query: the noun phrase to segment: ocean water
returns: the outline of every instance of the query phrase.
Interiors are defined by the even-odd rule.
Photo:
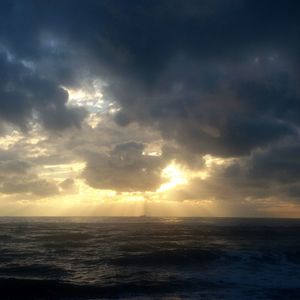
[[[155,218],[0,218],[0,299],[70,299],[204,299],[208,300],[225,299],[300,299],[300,220],[265,219]]]

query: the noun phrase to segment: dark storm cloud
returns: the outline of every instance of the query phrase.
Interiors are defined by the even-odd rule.
[[[61,88],[55,83],[40,76],[20,62],[18,62],[3,53],[0,56],[0,74],[1,78],[0,89],[0,118],[5,121],[16,124],[22,129],[26,129],[28,121],[34,118],[34,116],[38,117],[45,127],[49,129],[63,129],[72,126],[79,126],[81,121],[85,115],[84,110],[76,108],[69,108],[65,106],[68,99],[68,95],[66,91]]]
[[[97,3],[91,2],[85,8],[77,1],[68,17],[73,17],[63,21],[66,26],[65,33],[71,43],[77,46],[86,53],[93,63],[92,71],[107,80],[108,84],[105,93],[119,102],[123,109],[116,117],[116,122],[122,126],[134,121],[153,126],[160,130],[164,138],[174,140],[192,152],[204,154],[208,153],[223,156],[238,156],[248,154],[255,148],[267,146],[286,136],[296,135],[295,128],[298,124],[299,102],[298,76],[295,67],[298,63],[297,51],[299,47],[298,36],[298,3],[277,1],[232,1],[227,5],[222,1],[204,1],[190,2],[178,1],[174,7],[167,1],[134,2],[120,1],[111,2],[102,1]],[[78,21],[81,26],[78,33],[68,27]],[[81,14],[82,22],[78,19],[76,11],[80,9]]]
[[[290,183],[300,181],[300,159],[299,155],[300,151],[300,144],[298,143],[296,144],[292,143],[287,145],[281,145],[268,150],[266,152],[254,154],[251,159],[249,165],[248,169],[248,173],[251,178],[255,178],[259,180],[271,178],[278,183]]]
[[[80,72],[84,71],[91,77],[100,77],[106,84],[103,92],[106,98],[118,101],[122,109],[115,117],[116,123],[124,127],[133,122],[158,129],[164,139],[174,142],[181,149],[176,159],[190,163],[198,155],[209,154],[226,157],[243,157],[260,150],[264,151],[263,158],[251,157],[255,170],[253,174],[280,179],[282,175],[278,172],[264,173],[267,168],[279,167],[272,159],[272,148],[284,141],[299,142],[300,97],[299,93],[300,13],[300,1],[248,1],[244,0],[238,1],[104,1],[1,1],[0,42],[2,46],[1,71],[2,81],[0,85],[0,119],[25,127],[36,111],[41,121],[47,128],[56,129],[79,125],[84,116],[84,112],[66,106],[67,96],[61,85],[73,86],[79,83]],[[141,156],[142,147],[116,148],[106,157],[96,153],[89,157],[85,175],[88,182],[94,187],[136,190],[143,188],[137,184],[143,184],[145,189],[157,187],[157,179],[151,166],[148,176],[144,176],[141,170],[148,168],[148,161],[158,159]],[[293,161],[288,165],[285,161],[286,173],[297,174]],[[255,176],[248,172],[244,184],[250,184]],[[145,183],[137,183],[132,180],[139,175]],[[165,151],[171,160],[174,156],[171,151]],[[124,166],[121,157],[125,157],[129,164]],[[124,173],[133,175],[126,177]]]
[[[122,119],[135,120],[145,124],[152,124],[158,128],[165,139],[173,139],[193,152],[204,154],[208,153],[220,156],[238,156],[248,154],[255,148],[266,146],[277,140],[287,136],[297,136],[295,128],[298,124],[299,104],[299,94],[297,88],[297,80],[276,61],[265,61],[258,63],[254,62],[222,65],[199,63],[196,71],[194,65],[191,69],[185,70],[180,67],[173,67],[164,74],[160,74],[158,83],[150,92],[136,88],[134,84],[116,89],[118,99],[124,99],[127,103],[121,113]],[[208,71],[212,79],[206,78]]]

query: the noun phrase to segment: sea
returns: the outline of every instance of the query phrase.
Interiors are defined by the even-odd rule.
[[[158,218],[146,217],[126,218],[78,217],[40,218],[22,217],[14,218],[2,217],[0,221],[0,300],[51,299],[55,300],[130,299],[175,299],[204,299],[208,300],[227,299],[233,300],[252,299],[300,299],[300,220],[294,219],[184,218]]]

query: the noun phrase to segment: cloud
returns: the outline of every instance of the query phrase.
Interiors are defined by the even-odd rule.
[[[78,191],[78,189],[76,185],[74,180],[70,178],[65,179],[63,182],[61,182],[59,186],[62,188],[63,192],[72,193],[76,194]]]
[[[215,199],[221,201],[232,202],[236,204],[246,202],[250,205],[252,201],[254,206],[259,206],[259,201],[263,203],[268,199],[276,199],[279,201],[299,202],[300,172],[300,163],[297,154],[299,151],[299,143],[289,141],[284,144],[280,144],[265,150],[259,150],[244,158],[235,160],[230,163],[213,167],[209,177],[204,180],[196,178],[190,181],[188,185],[174,192],[175,196],[178,200],[191,199]]]
[[[72,107],[67,107],[68,94],[56,83],[41,77],[32,70],[21,63],[8,58],[2,53],[0,56],[1,79],[0,90],[0,118],[4,121],[18,125],[22,130],[26,130],[29,122],[37,118],[48,129],[57,130],[75,126],[79,127],[81,122],[86,115],[83,109]]]
[[[87,165],[83,175],[89,185],[95,188],[116,190],[117,191],[155,191],[161,183],[161,179],[160,174],[162,169],[163,163],[160,157],[143,155],[144,145],[136,142],[129,142],[121,144],[115,146],[113,150],[106,154],[93,153],[89,153],[87,159]]]
[[[3,118],[13,122],[25,124],[36,109],[45,128],[57,129],[80,125],[85,113],[78,109],[66,107],[67,95],[58,85],[66,83],[75,84],[78,67],[89,70],[89,76],[98,76],[106,81],[105,94],[120,103],[122,110],[116,117],[116,122],[123,126],[135,121],[158,128],[165,139],[172,139],[194,152],[205,154],[209,153],[221,156],[237,156],[249,154],[254,149],[265,146],[286,136],[294,134],[294,128],[299,110],[297,75],[289,65],[296,63],[295,50],[299,48],[297,29],[297,14],[288,14],[297,11],[298,4],[293,2],[282,6],[282,1],[275,1],[270,7],[266,2],[232,1],[231,5],[226,5],[225,1],[214,1],[192,2],[177,1],[176,9],[166,1],[156,1],[143,3],[116,1],[112,3],[104,1],[99,3],[92,1],[88,4],[78,1],[72,1],[72,11],[68,7],[69,1],[38,4],[29,1],[26,5],[19,0],[9,4],[3,4],[6,11],[7,32],[14,30],[17,25],[29,24],[20,28],[12,35],[2,31],[2,44],[24,64],[4,61],[4,70],[10,68],[12,76],[3,84],[3,99],[11,99],[5,103],[12,103],[20,109],[12,109],[9,104],[4,105]],[[54,73],[47,62],[52,62],[58,69]],[[30,69],[28,61],[34,66]],[[18,80],[22,76],[22,85]]]
[[[4,194],[30,194],[34,196],[38,196],[39,198],[43,197],[47,197],[55,195],[59,193],[57,186],[55,184],[45,180],[35,179],[17,176],[16,177],[12,177],[8,180],[4,181],[1,185],[0,192]]]
[[[0,151],[0,193],[5,194],[29,194],[34,196],[43,197],[54,196],[52,195],[58,194],[58,189],[55,183],[50,181],[39,178],[37,174],[35,174],[32,164],[24,160],[21,160],[17,157],[20,155],[16,152],[11,152],[9,150],[5,151]]]
[[[32,166],[28,163],[24,161],[14,160],[8,160],[4,161],[0,161],[0,175],[1,177],[5,177],[9,175],[27,174],[31,167]]]
[[[58,161],[85,160],[87,165],[83,175],[89,185],[95,188],[122,191],[154,191],[161,183],[160,172],[170,161],[175,160],[193,170],[200,170],[204,165],[203,156],[207,154],[236,160],[232,165],[217,168],[208,180],[194,179],[182,194],[189,198],[214,197],[220,199],[264,198],[275,195],[295,197],[299,194],[298,160],[300,100],[299,87],[299,36],[300,4],[296,1],[254,1],[250,0],[212,1],[142,1],[51,1],[15,1],[1,1],[0,34],[0,122],[16,125],[25,132],[34,122],[42,125],[49,136],[43,146],[49,153],[25,160],[36,165]],[[78,88],[96,79],[102,80],[103,102],[118,104],[118,110],[112,114],[99,113],[99,124],[93,129],[83,122],[88,113],[84,108],[70,105],[67,88]],[[145,146],[162,139],[161,156],[144,155]],[[19,187],[6,184],[5,190],[32,190],[33,181],[15,179]],[[27,166],[20,163],[5,162],[2,169],[27,173]],[[62,133],[65,128],[81,128],[81,131]],[[20,141],[13,149],[25,147],[24,141]]]

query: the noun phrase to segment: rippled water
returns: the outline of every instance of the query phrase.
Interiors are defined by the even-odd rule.
[[[196,299],[300,299],[300,220],[251,219],[213,219],[199,218],[195,219],[145,218],[0,218],[0,299],[7,299]]]

